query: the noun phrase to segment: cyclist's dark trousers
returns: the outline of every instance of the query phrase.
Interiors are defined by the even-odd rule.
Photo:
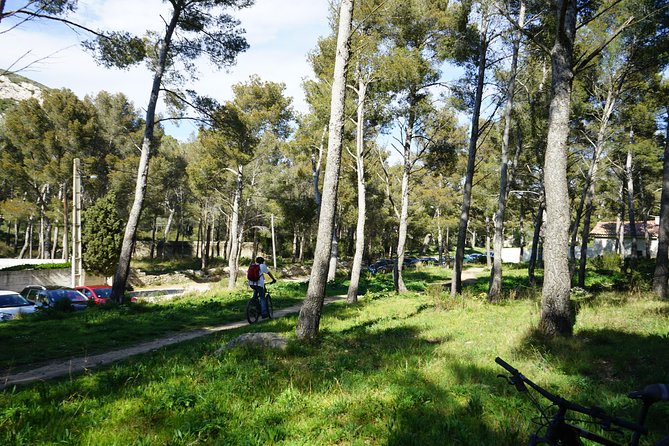
[[[254,298],[258,297],[260,301],[261,311],[262,316],[266,317],[268,314],[267,302],[265,294],[265,287],[256,285],[251,285],[254,291],[253,296]]]

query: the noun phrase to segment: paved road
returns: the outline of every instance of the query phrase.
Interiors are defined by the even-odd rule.
[[[43,381],[54,378],[76,374],[99,366],[106,365],[136,355],[153,351],[162,347],[223,331],[234,329],[249,325],[247,321],[241,321],[217,326],[205,327],[201,329],[179,333],[118,350],[89,356],[73,358],[65,361],[53,363],[37,368],[19,373],[0,376],[0,390],[11,386],[31,383],[37,381]],[[299,312],[302,303],[275,312],[273,317],[278,318],[290,314]],[[484,268],[471,268],[462,271],[462,280],[474,279]],[[341,295],[327,298],[325,304],[347,298]]]

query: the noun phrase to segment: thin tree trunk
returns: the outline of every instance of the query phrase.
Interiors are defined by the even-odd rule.
[[[660,215],[658,239],[658,248],[656,258],[653,280],[653,290],[660,298],[666,298],[669,278],[669,106],[667,109],[665,120],[666,125],[665,130],[665,143],[663,164],[662,187],[660,206]]]
[[[483,11],[481,19],[480,46],[476,93],[472,116],[470,137],[468,151],[468,160],[463,195],[463,200],[460,217],[454,267],[452,274],[451,287],[451,295],[455,295],[462,292],[462,271],[468,223],[472,197],[472,190],[476,159],[476,155],[479,133],[479,122],[485,77],[485,72],[487,60],[487,49],[488,45],[487,34],[487,12]]]
[[[50,259],[55,259],[56,254],[58,245],[58,241],[59,231],[58,221],[56,221],[54,225],[54,230],[53,241],[51,250],[51,254]]]
[[[357,302],[359,282],[364,251],[365,241],[366,199],[365,167],[364,162],[364,138],[365,106],[367,91],[367,84],[359,73],[358,92],[356,139],[356,155],[355,159],[356,163],[358,202],[358,211],[355,242],[355,250],[349,286],[347,296],[347,302],[350,304]]]
[[[501,151],[501,161],[499,194],[497,211],[494,215],[493,220],[494,225],[493,248],[494,255],[488,297],[489,301],[496,301],[502,293],[502,258],[505,212],[508,195],[509,142],[512,124],[512,117],[518,60],[518,56],[520,48],[521,34],[517,31],[514,38],[511,67],[507,90],[507,97],[504,116],[505,122]],[[525,5],[521,0],[518,19],[518,25],[521,29],[524,25]]]
[[[155,112],[161,88],[162,80],[164,74],[173,34],[181,15],[181,8],[175,7],[170,20],[166,27],[166,31],[160,49],[148,105],[145,120],[145,127],[136,183],[134,200],[131,208],[126,226],[118,265],[114,276],[111,300],[116,303],[122,303],[124,293],[130,269],[130,264],[135,237],[145,197],[152,145],[154,141]]]
[[[171,226],[173,222],[175,212],[175,208],[171,208],[169,214],[168,219],[163,233],[162,244],[161,258],[164,258],[167,248],[168,240],[168,236],[171,229]]]
[[[622,261],[625,257],[624,231],[625,221],[625,207],[623,199],[623,192],[624,188],[622,184],[619,193],[620,200],[621,205],[620,212],[617,216],[616,227],[616,241],[617,251]]]
[[[338,231],[339,229],[335,218],[335,223],[333,232],[332,237],[332,241],[330,251],[330,259],[328,268],[327,281],[330,282],[334,281],[336,277],[336,271],[338,263],[338,252],[339,236]]]
[[[239,215],[243,188],[243,166],[239,165],[237,169],[236,187],[234,194],[231,216],[230,239],[230,253],[228,262],[229,272],[229,278],[228,289],[234,289],[236,285],[238,269],[238,262],[240,246],[239,239],[239,229],[240,219]]]
[[[607,93],[607,97],[604,106],[595,144],[594,142],[593,155],[586,179],[586,188],[582,199],[582,203],[585,207],[585,215],[582,233],[579,265],[578,286],[582,288],[585,286],[585,276],[587,257],[587,247],[589,239],[590,226],[590,222],[592,211],[592,203],[595,191],[595,186],[597,178],[599,162],[606,143],[606,135],[609,121],[614,109],[617,97],[617,93],[611,85]],[[621,85],[619,83],[617,92],[620,91]],[[574,243],[574,237],[571,242]]]
[[[541,230],[543,224],[544,204],[542,199],[539,205],[534,223],[534,229],[531,249],[530,258],[528,264],[528,282],[530,286],[535,286],[536,284],[535,270],[538,259],[538,254]]]
[[[26,227],[24,242],[24,244],[20,252],[18,257],[19,259],[23,259],[23,257],[29,248],[30,243],[31,245],[32,222],[32,216],[31,216]]]
[[[18,218],[16,218],[14,222],[14,236],[13,251],[15,255],[18,250],[18,243],[19,237],[20,223]],[[65,247],[64,250],[65,252]]]
[[[318,335],[327,277],[328,263],[330,255],[337,200],[337,195],[343,138],[345,95],[346,97],[346,73],[350,50],[350,38],[354,0],[342,0],[340,5],[339,20],[339,25],[332,90],[327,159],[323,188],[324,194],[322,198],[314,259],[306,298],[300,310],[296,331],[298,339],[313,339]]]
[[[415,124],[415,105],[416,97],[412,91],[410,102],[411,102],[403,149],[403,170],[401,186],[401,207],[399,223],[397,250],[397,258],[393,277],[394,277],[395,292],[402,293],[408,292],[406,286],[403,280],[402,271],[404,259],[408,225],[409,189],[410,174],[413,166],[411,155],[411,148],[413,137],[413,128]]]
[[[572,334],[575,317],[570,301],[570,274],[568,261],[569,233],[569,199],[567,177],[567,140],[569,132],[569,119],[573,73],[573,54],[576,29],[576,0],[558,0],[557,5],[557,26],[555,42],[551,52],[552,68],[552,91],[550,107],[547,141],[544,164],[544,178],[547,216],[544,243],[544,281],[542,293],[542,311],[539,327],[542,332],[549,336]]]
[[[634,207],[634,186],[632,164],[632,154],[630,149],[627,153],[625,170],[627,183],[627,204],[629,219],[631,243],[631,251],[630,256],[632,269],[636,267],[638,259],[638,245]]]
[[[320,214],[321,198],[321,193],[319,188],[319,184],[321,168],[322,156],[325,142],[325,138],[328,130],[328,126],[324,126],[322,134],[320,144],[317,150],[317,155],[312,148],[311,158],[312,172],[312,183],[314,195],[314,200],[316,205],[317,217],[318,218]]]

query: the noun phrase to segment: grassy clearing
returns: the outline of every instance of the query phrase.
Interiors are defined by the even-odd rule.
[[[73,313],[51,312],[26,316],[22,319],[0,324],[0,373],[15,372],[40,362],[94,354],[125,347],[157,338],[172,332],[194,329],[244,320],[246,304],[251,293],[240,279],[238,288],[232,291],[219,284],[206,293],[190,294],[155,304],[141,303],[122,306],[92,306],[85,311]],[[275,311],[302,302],[307,290],[307,283],[281,281],[271,287]],[[448,273],[436,268],[424,269],[412,270],[414,277],[410,283],[411,289],[422,290],[427,282],[444,279]],[[393,289],[391,278],[388,274],[374,278],[364,277],[360,287],[363,294],[386,293]],[[343,278],[329,285],[326,292],[328,296],[346,294],[348,282]]]
[[[326,307],[321,322],[321,337],[316,344],[301,344],[294,339],[295,316],[180,344],[77,377],[6,390],[0,394],[0,444],[24,445],[49,443],[82,444],[184,445],[188,444],[283,445],[525,445],[536,414],[525,398],[495,376],[502,371],[493,361],[499,355],[537,382],[583,404],[597,404],[622,416],[636,416],[636,404],[624,396],[625,392],[650,382],[669,381],[668,328],[669,305],[644,296],[611,294],[581,301],[574,338],[547,343],[533,333],[539,316],[538,294],[524,293],[524,298],[490,305],[475,290],[454,301],[436,285],[423,294],[397,296],[378,290],[386,288],[389,277],[375,277],[368,293],[355,307],[339,303]],[[286,336],[290,342],[286,352],[239,348],[218,352],[221,347],[244,330],[273,331]],[[669,404],[654,406],[650,421],[652,432],[668,433]],[[431,270],[427,269],[410,273],[412,286],[431,281]]]

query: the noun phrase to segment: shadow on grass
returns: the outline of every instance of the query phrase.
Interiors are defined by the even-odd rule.
[[[168,305],[153,305],[141,303],[124,306],[95,306],[79,312],[68,314],[38,314],[0,325],[0,373],[13,373],[40,365],[53,360],[90,355],[121,348],[148,341],[175,332],[195,329],[245,320],[246,304],[250,296],[243,292],[236,292],[222,298],[217,296],[191,299],[176,300]],[[304,300],[278,288],[273,294],[274,309],[279,310],[296,304]]]
[[[536,358],[538,353],[543,358],[550,358],[550,362],[556,365],[566,374],[588,382],[588,391],[585,395],[576,390],[562,396],[581,404],[602,404],[635,390],[639,390],[649,384],[669,382],[669,357],[666,353],[669,340],[668,336],[634,334],[618,330],[604,329],[579,330],[573,337],[549,339],[536,331],[529,332],[517,350],[519,354],[529,359]],[[669,405],[660,403],[651,409],[647,425],[651,432],[668,434],[666,421],[669,416]],[[641,405],[630,401],[626,406],[628,411],[622,416],[634,420]]]

